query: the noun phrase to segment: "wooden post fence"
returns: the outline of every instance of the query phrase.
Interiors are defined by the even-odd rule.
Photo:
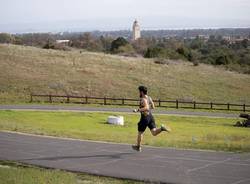
[[[167,101],[159,99],[155,101],[159,108],[160,107],[166,107],[179,109],[183,108],[200,109],[222,110],[243,111],[243,112],[250,111],[250,105],[246,104],[242,104],[224,103],[217,103],[211,102],[209,103],[192,101],[188,102],[176,100],[169,100]],[[98,97],[79,96],[61,95],[54,95],[50,94],[46,95],[42,94],[38,95],[30,93],[30,102],[34,102],[36,100],[33,98],[38,97],[43,98],[47,98],[49,103],[52,103],[56,101],[56,98],[62,98],[66,99],[66,103],[70,103],[70,98],[71,99],[80,99],[80,103],[84,103],[87,104],[91,103],[109,105],[117,105],[117,101],[122,103],[119,105],[125,105],[134,106],[139,105],[134,102],[138,102],[138,99],[115,98],[111,98],[105,97],[102,98]],[[171,104],[175,103],[175,106],[168,106],[167,102],[168,103]],[[189,106],[182,106],[179,104],[189,104]],[[95,100],[94,102],[88,100],[91,99]],[[108,100],[111,100],[109,104]],[[125,101],[129,101],[126,104]],[[206,107],[202,106],[206,104]],[[71,100],[71,104],[72,103],[74,102]]]

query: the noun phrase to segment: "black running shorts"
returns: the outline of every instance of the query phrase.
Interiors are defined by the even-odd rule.
[[[153,118],[152,114],[148,114],[150,115],[141,115],[141,118],[139,123],[138,124],[138,130],[139,132],[143,132],[145,131],[147,127],[151,130],[155,128],[156,128],[154,117]]]

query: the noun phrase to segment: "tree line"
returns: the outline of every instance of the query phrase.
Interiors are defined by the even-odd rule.
[[[155,58],[156,63],[161,64],[166,64],[168,59],[179,61],[179,60],[191,62],[196,66],[200,63],[204,63],[214,65],[221,65],[227,68],[227,69],[237,71],[243,73],[250,74],[250,42],[247,38],[232,42],[232,41],[224,39],[221,35],[210,35],[208,39],[197,36],[194,38],[172,37],[144,37],[133,42],[128,38],[121,37],[115,38],[108,35],[98,35],[90,33],[66,34],[32,33],[28,34],[16,34],[0,33],[0,43],[8,43],[41,47],[47,49],[69,50],[73,48],[90,51],[99,52],[103,52],[112,54],[116,54],[135,57],[140,56],[147,58]],[[59,44],[55,41],[60,39],[66,39],[71,40],[66,44]]]

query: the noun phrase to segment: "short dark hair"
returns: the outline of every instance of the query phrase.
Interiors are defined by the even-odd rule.
[[[147,87],[143,86],[139,86],[138,88],[140,92],[143,92],[146,96],[147,92]]]

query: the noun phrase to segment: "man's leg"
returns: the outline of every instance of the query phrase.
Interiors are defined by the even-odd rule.
[[[151,116],[151,118],[150,122],[148,126],[149,127],[151,132],[153,136],[157,136],[159,134],[163,131],[169,132],[172,130],[168,127],[163,125],[162,124],[160,128],[156,128],[155,120],[153,116]]]
[[[154,128],[150,130],[152,135],[155,136],[156,136],[162,132],[162,129],[160,128]]]
[[[141,143],[143,138],[143,132],[138,132],[137,141],[137,146],[140,147],[141,147]]]
[[[141,144],[143,136],[143,132],[138,131],[137,142],[137,144],[136,145],[132,145],[132,148],[137,151],[141,152]]]
[[[146,120],[143,119],[142,118],[138,124],[138,132],[137,139],[137,143],[136,145],[132,145],[132,148],[137,151],[141,151],[141,144],[143,136],[143,134],[147,126],[144,121]]]
[[[171,128],[167,126],[161,125],[161,128],[153,128],[150,130],[153,136],[156,136],[162,132],[162,131],[171,132]]]
[[[152,114],[150,114],[149,117],[150,118],[148,126],[150,130],[152,135],[155,136],[156,136],[162,132],[162,129],[160,128],[156,128],[155,120]]]

